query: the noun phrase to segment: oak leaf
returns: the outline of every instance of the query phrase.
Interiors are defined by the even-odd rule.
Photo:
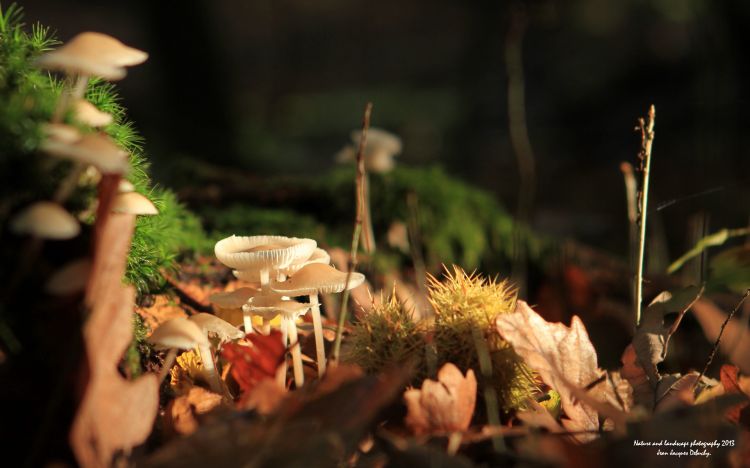
[[[516,352],[521,356],[530,368],[537,372],[545,383],[560,393],[562,408],[567,418],[562,420],[562,424],[568,431],[577,432],[596,431],[599,427],[598,414],[593,408],[578,401],[569,387],[585,387],[600,378],[602,371],[598,368],[596,352],[583,324],[577,316],[573,316],[570,328],[561,323],[549,323],[534,311],[524,301],[518,300],[515,313],[499,315],[496,322],[498,331],[505,341],[511,344]],[[577,435],[578,440],[588,440],[587,435]]]
[[[240,405],[245,404],[245,399],[249,397],[253,389],[264,379],[273,379],[284,358],[286,350],[281,340],[281,333],[277,330],[272,330],[269,335],[264,335],[252,333],[246,335],[246,339],[250,342],[249,346],[236,343],[228,343],[223,346],[221,356],[231,364],[230,373],[239,386],[241,392]]]
[[[453,363],[447,363],[438,372],[438,381],[427,379],[423,382],[421,389],[409,389],[404,394],[404,399],[407,406],[408,413],[405,420],[406,425],[416,434],[436,433],[464,431],[468,428],[472,418],[476,401],[477,382],[473,371],[469,369],[465,377]]]

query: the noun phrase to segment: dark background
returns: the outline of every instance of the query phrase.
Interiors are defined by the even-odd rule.
[[[359,126],[365,101],[374,102],[373,125],[401,134],[406,148],[400,160],[409,165],[439,164],[472,184],[494,191],[505,206],[514,211],[519,187],[517,163],[509,139],[507,111],[507,78],[504,53],[511,8],[525,13],[528,23],[523,39],[527,121],[539,173],[533,224],[545,234],[573,237],[624,256],[627,249],[627,224],[620,161],[634,161],[640,140],[632,127],[653,101],[657,109],[651,197],[653,204],[719,187],[718,192],[685,200],[655,214],[651,219],[668,259],[675,259],[687,246],[688,222],[698,213],[708,213],[709,230],[747,225],[750,204],[747,117],[750,2],[739,0],[587,0],[526,2],[434,0],[430,2],[330,0],[149,0],[106,2],[74,0],[23,0],[27,22],[39,21],[55,29],[63,41],[86,29],[108,33],[152,54],[148,62],[132,69],[120,86],[132,119],[144,136],[158,182],[175,185],[174,168],[197,160],[228,167],[239,167],[257,174],[310,174],[333,166],[333,154],[347,142],[350,130]]]

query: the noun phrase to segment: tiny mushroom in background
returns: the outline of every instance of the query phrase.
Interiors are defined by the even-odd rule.
[[[78,235],[80,228],[79,222],[59,204],[51,202],[41,201],[28,206],[15,216],[11,221],[10,228],[12,232],[19,234],[28,234],[36,238],[45,239],[61,240],[70,239]]]
[[[113,116],[110,114],[99,110],[98,108],[88,101],[84,99],[76,99],[72,105],[74,111],[75,119],[79,122],[95,128],[107,126],[113,122]]]
[[[124,214],[145,215],[158,215],[158,211],[154,204],[147,198],[141,194],[136,192],[124,192],[117,195],[112,204],[112,212]]]
[[[244,333],[229,323],[211,314],[205,313],[199,313],[191,316],[188,320],[196,324],[207,337],[211,334],[215,335],[221,343],[235,339],[239,339],[244,337]],[[201,349],[201,357],[212,391],[221,394],[226,394],[226,390],[220,379],[218,372],[216,370],[211,351],[209,346],[205,357]],[[210,365],[206,365],[206,358],[210,359]]]
[[[210,375],[216,373],[210,347],[210,343],[206,335],[197,324],[183,317],[178,317],[163,322],[152,334],[148,339],[157,349],[170,349],[164,361],[164,366],[159,377],[161,381],[169,373],[177,353],[178,349],[186,350],[197,348],[212,389],[218,393],[222,393],[222,387],[211,380]]]
[[[70,125],[59,123],[47,123],[42,125],[42,130],[44,134],[48,139],[52,139],[58,142],[69,143],[74,143],[82,138],[80,131],[75,127]]]
[[[317,245],[315,241],[310,239],[290,238],[282,236],[262,236],[233,236],[220,240],[215,246],[215,254],[219,261],[229,267],[242,271],[258,271],[262,290],[267,291],[271,272],[278,274],[279,270],[283,270],[294,264],[310,257]]]
[[[365,144],[364,154],[365,164],[368,172],[379,173],[385,173],[391,171],[395,165],[394,157],[402,152],[402,142],[399,137],[382,129],[371,127],[367,133],[367,140]],[[338,152],[335,159],[339,162],[350,162],[354,161],[362,133],[361,130],[356,130],[351,133],[351,139],[354,145],[348,145]]]
[[[84,290],[87,283],[89,274],[91,270],[91,261],[88,257],[71,261],[55,272],[47,281],[45,285],[45,292],[53,295],[62,296],[77,293]]]
[[[243,322],[245,329],[245,333],[253,333],[254,331],[252,324],[252,316],[250,311],[243,308],[251,298],[259,295],[259,291],[255,289],[247,287],[242,287],[230,292],[215,293],[209,296],[209,301],[218,309],[217,313],[229,310],[242,310]]]
[[[292,356],[295,385],[299,389],[304,383],[304,377],[300,346],[298,342],[298,337],[296,325],[296,319],[306,313],[310,308],[310,304],[304,304],[292,300],[284,299],[280,296],[260,296],[252,298],[249,304],[242,307],[251,309],[253,313],[263,316],[265,321],[267,317],[271,318],[281,314],[282,319],[281,322],[282,340],[285,346],[290,343],[292,344],[291,352]],[[282,371],[279,375],[280,383],[283,387],[286,372]]]
[[[271,288],[276,293],[291,297],[302,296],[308,296],[312,310],[312,314],[316,346],[316,354],[318,366],[318,374],[322,376],[326,368],[326,363],[318,294],[337,293],[352,289],[363,283],[365,278],[363,274],[356,272],[350,274],[338,270],[328,264],[320,263],[310,263],[302,268],[286,281],[272,283]]]

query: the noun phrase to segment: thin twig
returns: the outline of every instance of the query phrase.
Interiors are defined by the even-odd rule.
[[[638,244],[638,230],[637,183],[632,164],[626,162],[622,162],[620,168],[623,174],[626,191],[627,209],[629,225],[628,237],[629,239],[629,272],[632,278],[635,275]],[[635,283],[631,289],[631,303],[635,311],[637,299],[636,296]]]
[[[499,407],[498,396],[495,388],[492,383],[493,372],[492,365],[492,361],[486,340],[482,333],[477,327],[472,327],[472,334],[478,358],[479,366],[482,377],[481,381],[484,392],[485,403],[487,414],[488,424],[494,426],[500,426]],[[492,437],[492,443],[494,451],[498,453],[506,452],[507,448],[505,442],[502,436],[497,435]]]
[[[513,257],[512,274],[519,290],[519,295],[523,295],[526,287],[527,265],[528,260],[525,241],[526,227],[530,225],[536,188],[536,166],[534,154],[528,133],[526,117],[524,76],[522,54],[522,43],[527,23],[525,10],[520,3],[515,3],[510,6],[510,22],[505,45],[505,62],[508,81],[507,88],[509,131],[510,140],[519,165],[519,195],[517,213],[517,222],[513,234]]]
[[[357,201],[353,235],[352,239],[349,266],[347,273],[345,284],[349,284],[350,278],[358,263],[357,254],[359,247],[359,241],[362,230],[363,218],[366,209],[364,187],[364,180],[366,176],[364,156],[367,134],[370,124],[370,118],[372,110],[372,103],[368,102],[365,108],[362,125],[362,132],[356,159],[357,170],[356,171],[356,197]],[[348,307],[349,291],[348,289],[343,292],[336,333],[336,337],[331,358],[332,364],[337,365],[339,358],[344,325],[348,314]]]
[[[732,318],[738,311],[750,294],[750,288],[745,291],[743,296],[736,306],[726,318],[722,324],[718,335],[708,359],[707,362],[695,383],[694,389],[706,373],[714,358],[717,351],[725,328]]]
[[[650,105],[647,121],[639,117],[637,130],[641,132],[641,148],[638,155],[640,162],[640,169],[643,175],[643,181],[639,195],[640,225],[638,254],[636,267],[637,269],[635,281],[635,325],[638,326],[641,317],[643,297],[643,277],[646,237],[647,211],[649,187],[649,180],[652,148],[654,137],[655,111],[655,105]]]

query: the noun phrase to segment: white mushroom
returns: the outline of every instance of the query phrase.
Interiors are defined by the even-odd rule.
[[[39,148],[53,156],[72,160],[78,163],[95,165],[102,173],[125,173],[129,168],[127,152],[118,147],[106,134],[92,133],[83,136],[77,140],[50,138],[43,141]]]
[[[116,213],[142,215],[158,215],[158,210],[152,202],[142,194],[135,192],[127,192],[123,193],[119,193],[112,202],[112,211]]]
[[[91,261],[87,258],[82,258],[70,262],[66,264],[52,275],[45,284],[45,290],[47,293],[59,296],[73,294],[84,290],[87,283],[91,268]]]
[[[219,241],[215,247],[216,257],[225,265],[238,270],[258,270],[262,290],[267,290],[270,278],[270,273],[287,268],[294,263],[310,257],[316,247],[316,241],[309,239],[290,238],[282,236],[232,236]]]
[[[316,354],[319,375],[322,376],[326,368],[326,362],[319,303],[318,298],[318,293],[337,293],[357,287],[364,282],[365,277],[361,273],[353,272],[349,275],[336,269],[329,265],[321,263],[310,263],[295,273],[292,277],[285,281],[272,283],[271,290],[279,294],[291,297],[302,296],[309,296],[312,313],[316,347]]]
[[[77,99],[73,102],[72,106],[76,120],[86,125],[97,128],[99,127],[103,127],[112,123],[113,117],[111,114],[101,111],[90,102],[84,99]]]
[[[250,299],[260,294],[256,289],[246,287],[242,287],[230,292],[217,293],[213,294],[209,297],[209,301],[216,306],[222,309],[242,309],[245,333],[254,333],[252,322],[252,312],[248,309],[242,307],[247,304]]]
[[[23,210],[14,217],[11,221],[10,227],[12,231],[18,234],[29,234],[35,237],[43,239],[53,239],[60,240],[69,239],[77,236],[80,231],[80,226],[78,221],[60,205],[52,202],[41,201],[33,204]]]

